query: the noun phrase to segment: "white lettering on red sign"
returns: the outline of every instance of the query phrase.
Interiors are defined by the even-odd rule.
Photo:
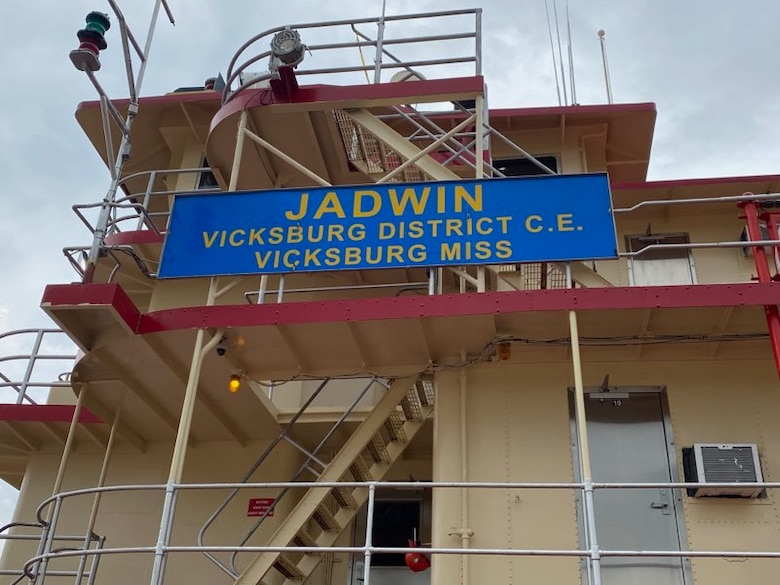
[[[274,510],[268,511],[274,503],[275,498],[250,498],[248,504],[247,513],[247,517],[274,516]]]

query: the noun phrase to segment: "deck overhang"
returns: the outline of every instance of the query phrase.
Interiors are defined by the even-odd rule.
[[[311,376],[344,375],[361,371],[379,371],[391,376],[398,369],[450,363],[463,353],[477,356],[494,340],[506,337],[527,341],[528,348],[519,353],[526,359],[538,359],[544,350],[531,342],[568,338],[567,311],[578,311],[582,338],[626,338],[687,336],[706,345],[708,336],[763,334],[766,330],[763,306],[780,304],[780,283],[727,284],[501,292],[284,303],[280,304],[186,307],[143,314],[128,307],[131,303],[118,286],[109,284],[47,286],[42,303],[43,308],[86,352],[97,350],[108,317],[116,321],[115,331],[124,330],[127,340],[155,335],[187,364],[193,332],[198,328],[226,330],[236,349],[235,358],[247,372],[259,379],[289,378],[304,373]],[[735,345],[750,346],[756,357],[771,357],[766,339],[746,340]],[[696,359],[698,353],[688,350],[685,359]],[[645,348],[645,352],[666,352],[660,349]]]

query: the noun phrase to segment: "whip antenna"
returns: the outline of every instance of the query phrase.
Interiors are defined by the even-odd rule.
[[[605,32],[602,28],[597,33],[600,40],[601,53],[607,97],[608,104],[612,104],[613,100],[610,75],[606,49]]]

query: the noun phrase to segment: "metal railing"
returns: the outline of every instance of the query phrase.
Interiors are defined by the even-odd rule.
[[[0,389],[10,389],[14,393],[7,397],[5,390],[0,397],[0,403],[37,404],[37,399],[30,396],[30,391],[36,389],[42,391],[54,387],[70,387],[70,373],[77,355],[73,344],[63,331],[56,329],[20,329],[0,334],[0,348],[11,353],[4,355],[0,354]]]
[[[119,180],[118,185],[128,194],[113,201],[73,205],[72,209],[94,238],[100,236],[102,253],[113,260],[114,266],[108,278],[110,283],[122,264],[120,256],[129,256],[141,272],[148,278],[155,277],[157,259],[142,258],[132,245],[111,243],[106,241],[118,233],[149,231],[162,238],[166,232],[170,214],[171,202],[174,195],[193,192],[219,192],[219,187],[200,186],[200,178],[212,172],[210,166],[178,169],[158,169],[130,174]],[[82,279],[87,271],[87,262],[92,246],[66,246],[62,252]],[[174,176],[194,174],[193,189],[175,190],[158,187]],[[141,191],[130,191],[127,186],[145,180],[145,188]],[[101,219],[105,221],[105,227],[101,230],[99,226]]]
[[[306,59],[296,69],[296,76],[308,76],[353,73],[365,75],[366,83],[379,83],[382,71],[391,70],[407,71],[411,76],[435,76],[437,71],[444,70],[446,77],[452,77],[453,66],[457,64],[470,65],[470,75],[481,75],[482,9],[467,9],[403,15],[292,24],[268,29],[252,37],[240,47],[228,65],[223,101],[229,101],[245,88],[277,78],[279,74],[269,70],[253,77],[241,85],[241,77],[251,66],[272,59],[274,52],[264,47],[269,46],[274,35],[289,29],[301,32],[306,51],[311,54],[311,60],[317,59],[317,67],[309,67]],[[397,30],[401,35],[410,29],[423,30],[446,17],[451,21],[458,18],[467,20],[469,24],[456,32],[392,37],[387,30]],[[397,51],[412,50],[424,43],[427,59],[406,59],[397,55]],[[320,29],[327,29],[324,36],[328,38],[351,38],[342,42],[315,43],[306,38],[308,32],[314,39],[319,37]],[[359,30],[360,26],[376,26],[376,38]],[[373,63],[366,63],[363,49],[374,49]],[[356,56],[362,61],[360,65],[354,65]],[[453,43],[457,43],[457,49],[453,49]]]
[[[57,548],[52,552],[61,552],[79,550],[102,550],[105,545],[106,538],[94,533],[83,535],[61,535],[49,537],[49,525],[42,523],[33,523],[13,522],[0,527],[0,541],[34,541],[39,543],[37,555],[41,554],[45,543],[82,543],[83,548],[67,546]],[[80,584],[86,579],[86,585],[93,585],[96,578],[100,555],[93,555],[90,560],[87,556],[79,558],[79,564],[77,570],[65,570],[47,571],[48,576],[59,577],[75,577],[75,583]],[[0,569],[0,576],[16,577],[10,584],[14,585],[30,578],[30,572],[28,567],[17,569]],[[31,529],[39,534],[8,533],[12,530],[18,531]],[[32,575],[38,575],[37,567],[33,567]]]
[[[146,186],[143,191],[131,192],[109,204],[110,211],[105,229],[105,237],[125,231],[140,231],[149,230],[160,236],[167,230],[170,207],[169,198],[176,194],[196,191],[200,192],[219,191],[218,187],[198,187],[197,180],[193,182],[193,188],[184,190],[159,189],[154,187],[160,182],[164,183],[174,176],[193,174],[199,177],[206,173],[212,172],[210,167],[198,167],[194,168],[170,169],[159,169],[135,173],[123,177],[119,182],[119,187],[125,188],[129,184],[146,178]],[[87,217],[89,210],[99,210],[104,203],[77,204],[72,206],[73,211],[92,234],[96,233],[97,227],[94,221]]]
[[[375,546],[372,542],[372,521],[378,490],[385,488],[425,490],[463,489],[498,490],[570,490],[581,493],[584,504],[593,499],[584,497],[589,492],[604,490],[660,489],[685,490],[702,487],[734,487],[733,483],[675,482],[615,483],[597,482],[379,482],[293,482],[225,483],[119,485],[62,492],[45,500],[37,510],[38,521],[48,527],[44,544],[36,555],[25,563],[23,575],[41,585],[52,562],[62,559],[98,557],[117,554],[162,555],[185,553],[199,554],[285,552],[310,553],[343,553],[360,555],[364,558],[363,579],[365,585],[370,585],[372,555],[380,553],[420,553],[434,557],[455,555],[568,558],[581,558],[586,564],[599,583],[601,559],[612,558],[733,559],[780,559],[780,550],[738,550],[725,548],[716,550],[676,550],[607,549],[599,547],[597,538],[582,548],[466,548],[437,546],[415,547],[391,547]],[[348,488],[368,490],[367,519],[362,545],[321,547],[312,546],[186,545],[171,546],[167,541],[154,545],[95,549],[53,550],[51,544],[57,538],[56,529],[65,502],[81,496],[122,492],[162,492],[172,489],[177,493],[183,491],[289,489],[294,488]],[[598,513],[593,508],[585,510],[580,521],[586,523],[593,534],[597,534]],[[741,488],[779,489],[780,482],[739,482]],[[164,575],[152,575],[152,583],[162,583]],[[45,525],[43,518],[50,514],[51,521]],[[773,514],[768,507],[767,514]]]
[[[295,483],[305,472],[317,477],[327,465],[321,458],[323,450],[328,446],[331,439],[376,383],[387,389],[387,382],[376,377],[369,379],[361,391],[354,398],[331,428],[310,452],[291,437],[291,432],[298,420],[307,410],[332,380],[326,377],[272,442],[244,475],[241,482],[248,482],[283,440],[302,453],[306,458],[293,475],[290,481]],[[282,499],[289,493],[290,487],[284,487],[278,492],[273,501],[239,540],[239,547],[245,545],[277,507]],[[239,493],[240,489],[233,489],[230,493],[209,517],[198,533],[197,538],[198,546],[203,546],[205,536],[209,529]],[[237,553],[231,554],[228,561],[224,562],[209,552],[204,552],[207,558],[227,574],[234,578],[239,574],[236,562]]]

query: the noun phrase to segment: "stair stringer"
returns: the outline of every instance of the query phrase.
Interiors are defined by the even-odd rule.
[[[337,522],[346,528],[354,518],[358,510],[368,501],[368,488],[357,488],[353,493],[357,506],[353,508],[342,508],[336,515]],[[299,569],[308,576],[312,574],[323,558],[323,554],[306,554],[297,564]],[[410,441],[419,429],[420,430],[433,410],[432,405],[424,409],[425,418],[421,420],[407,421],[404,425],[404,429]],[[343,531],[337,532],[323,532],[316,541],[318,546],[329,547],[334,546]],[[401,444],[393,443],[387,446],[390,453],[391,462],[395,462],[400,457],[409,441]],[[371,467],[371,472],[379,481],[387,472],[393,463],[377,463]],[[293,585],[301,582],[287,579],[283,585]]]
[[[393,129],[366,109],[359,109],[346,112],[351,119],[406,160],[418,157],[414,164],[424,173],[436,180],[460,180],[459,176],[427,154],[420,156],[421,150],[406,138]],[[367,166],[365,170],[369,170]]]
[[[414,389],[415,378],[404,378],[396,380],[323,471],[318,481],[327,482],[338,482],[342,478],[407,394]],[[327,487],[313,487],[307,491],[269,539],[265,546],[280,548],[288,547],[333,490]],[[403,425],[407,438],[406,442],[391,442],[387,447],[391,461],[375,463],[371,468],[372,476],[379,480],[401,455],[432,410],[432,406],[425,406],[422,410],[423,416],[418,419],[407,419]],[[235,581],[235,585],[260,585],[264,576],[270,571],[282,553],[278,552],[261,552],[256,555]],[[358,509],[367,499],[367,489],[359,488],[353,491],[358,506],[340,509],[336,514],[336,519],[342,528],[338,531],[323,531],[316,540],[318,546],[331,546],[356,514]],[[319,554],[304,554],[298,564],[308,578],[323,556]],[[295,552],[295,547],[290,547],[290,552]],[[303,582],[297,578],[296,583]]]

